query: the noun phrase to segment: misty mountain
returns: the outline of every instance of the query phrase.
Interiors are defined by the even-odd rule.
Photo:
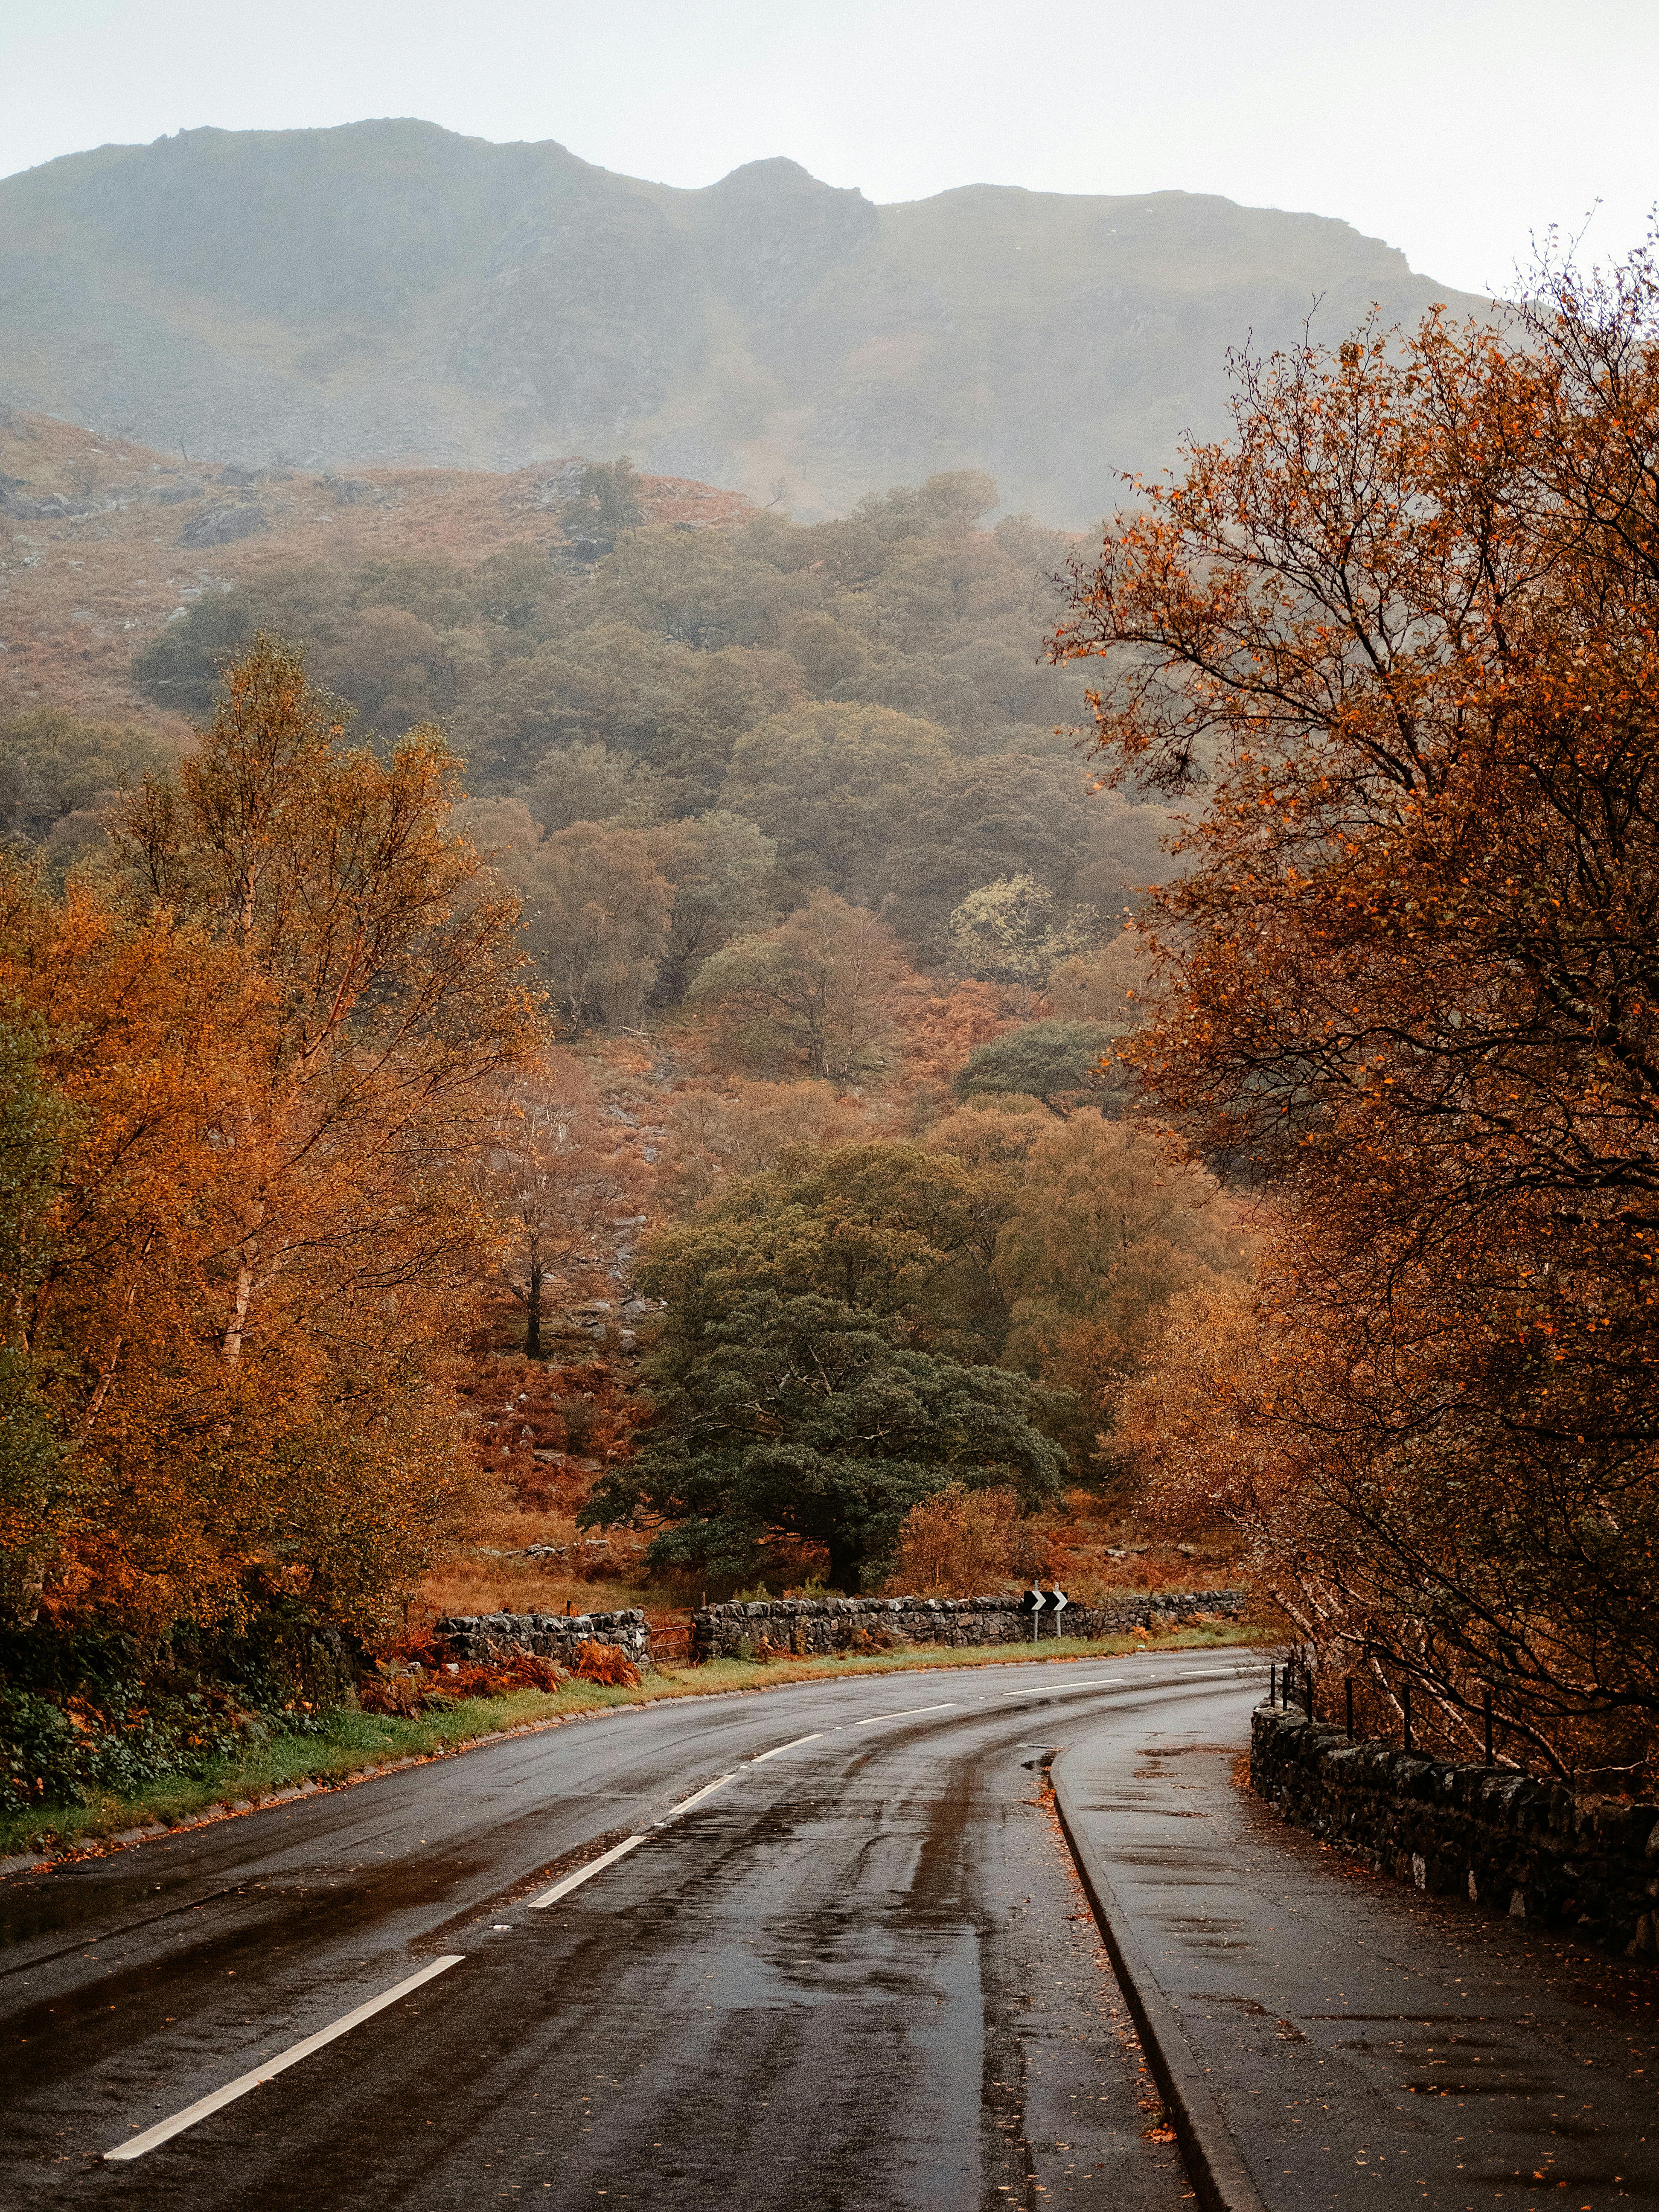
[[[1084,526],[1115,501],[1115,471],[1160,466],[1182,434],[1225,428],[1226,349],[1291,343],[1317,301],[1316,335],[1340,337],[1376,302],[1389,319],[1414,319],[1436,299],[1468,311],[1481,304],[1413,274],[1401,254],[1339,221],[1176,192],[1121,198],[1062,196],[979,185],[890,207],[820,183],[787,159],[752,162],[702,191],[675,190],[592,167],[555,143],[494,145],[412,120],[277,133],[191,131],[146,147],[104,147],[0,180],[0,399],[200,459],[308,467],[394,463],[508,469],[574,452],[743,490],[807,514],[842,509],[869,490],[963,466],[990,471],[1008,507]]]

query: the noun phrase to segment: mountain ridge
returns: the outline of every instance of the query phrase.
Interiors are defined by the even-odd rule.
[[[627,450],[652,473],[694,477],[808,514],[842,511],[866,493],[949,468],[981,468],[999,479],[1006,505],[1083,527],[1115,503],[1120,474],[1165,465],[1182,435],[1224,430],[1227,349],[1295,343],[1316,299],[1319,333],[1340,337],[1376,302],[1388,319],[1414,320],[1436,301],[1470,313],[1486,304],[1417,276],[1401,253],[1334,217],[1245,208],[1210,195],[1069,196],[973,183],[918,201],[878,204],[775,155],[690,190],[599,169],[553,141],[495,145],[409,118],[311,131],[185,131],[147,147],[101,147],[0,179],[0,401],[198,459],[255,465],[520,468],[572,452],[606,459]]]

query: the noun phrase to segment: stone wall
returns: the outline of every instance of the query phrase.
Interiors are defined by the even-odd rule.
[[[521,1649],[558,1661],[565,1658],[575,1644],[591,1641],[620,1645],[638,1665],[650,1663],[650,1631],[642,1609],[631,1609],[580,1615],[500,1613],[477,1616],[450,1616],[436,1622],[434,1632],[444,1639],[456,1659],[478,1663]]]
[[[695,1661],[744,1656],[763,1644],[775,1650],[809,1656],[902,1644],[956,1647],[1031,1644],[1033,1626],[1015,1596],[945,1599],[907,1597],[774,1601],[722,1603],[701,1609],[694,1616],[692,1650]],[[1237,1589],[1132,1595],[1098,1607],[1069,1606],[1061,1617],[1066,1637],[1090,1638],[1155,1626],[1170,1626],[1200,1613],[1231,1616],[1243,1607],[1246,1594]],[[1055,1634],[1053,1615],[1042,1617],[1039,1638],[1046,1643]]]
[[[1310,1722],[1301,1713],[1261,1706],[1252,1719],[1251,1786],[1281,1814],[1349,1850],[1379,1870],[1432,1893],[1459,1893],[1520,1917],[1571,1927],[1632,1956],[1659,1950],[1659,1805],[1576,1796],[1569,1788],[1508,1771],[1453,1764],[1368,1741],[1350,1743],[1342,1731]]]

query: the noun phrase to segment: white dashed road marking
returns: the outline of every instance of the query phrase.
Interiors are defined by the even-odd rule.
[[[415,1973],[220,2089],[104,2154],[106,2161],[132,2160],[211,2115],[361,2024],[462,1960],[463,1954],[441,1957]]]

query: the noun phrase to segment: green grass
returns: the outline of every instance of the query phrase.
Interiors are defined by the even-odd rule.
[[[495,1698],[472,1698],[412,1718],[337,1709],[318,1732],[273,1737],[197,1778],[164,1778],[130,1797],[103,1796],[82,1807],[26,1809],[0,1819],[0,1858],[28,1850],[63,1851],[92,1848],[125,1830],[187,1824],[312,1782],[326,1787],[402,1760],[444,1755],[518,1728],[669,1698],[780,1687],[792,1682],[909,1671],[1072,1661],[1097,1656],[1255,1644],[1273,1639],[1262,1630],[1231,1625],[1185,1629],[1146,1639],[1130,1636],[1046,1640],[1037,1646],[970,1648],[919,1647],[886,1654],[769,1661],[717,1660],[693,1668],[659,1668],[635,1688],[611,1688],[573,1682],[555,1692],[524,1691]]]

